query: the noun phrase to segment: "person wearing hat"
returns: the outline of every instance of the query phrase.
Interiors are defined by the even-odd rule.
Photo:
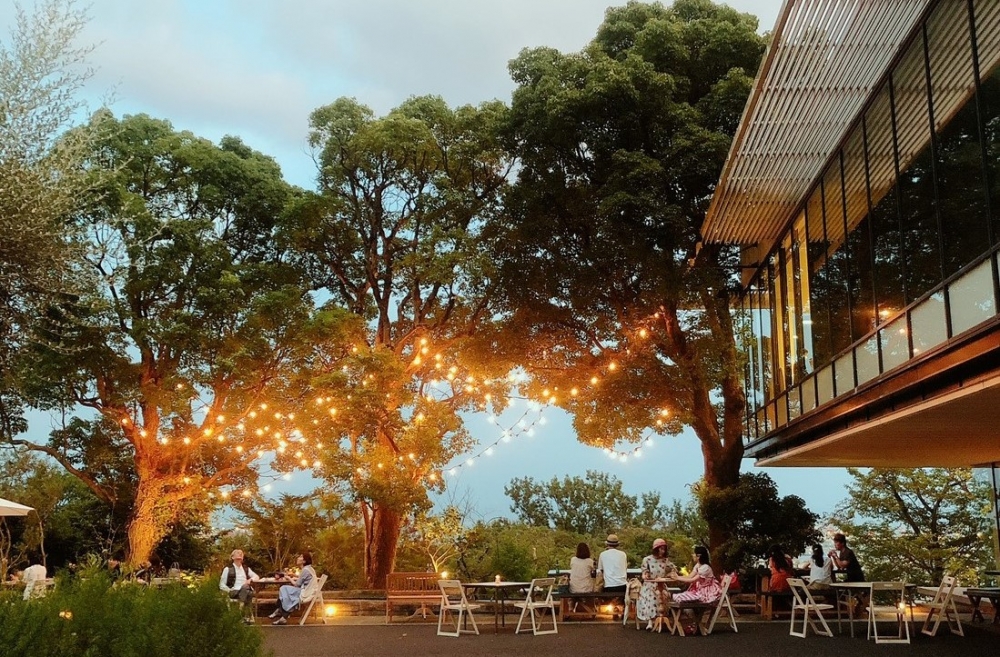
[[[676,568],[668,557],[668,544],[664,539],[658,538],[653,541],[651,554],[644,557],[641,567],[643,581],[636,607],[637,618],[647,621],[646,630],[653,630],[653,622],[657,617],[665,614],[664,604],[669,598],[670,593],[665,590],[661,582],[655,582],[676,573]]]
[[[618,549],[619,541],[617,535],[611,533],[606,540],[606,549],[599,554],[596,570],[598,574],[603,576],[604,585],[603,592],[625,592],[627,580],[627,555],[622,551]]]

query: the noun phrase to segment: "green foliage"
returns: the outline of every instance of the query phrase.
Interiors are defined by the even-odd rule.
[[[275,223],[293,194],[274,161],[228,136],[217,145],[142,114],[118,120],[107,111],[98,113],[83,132],[93,137],[87,168],[95,172],[113,171],[85,213],[76,217],[87,243],[86,270],[99,273],[90,289],[51,308],[36,328],[47,337],[20,354],[21,390],[36,408],[65,411],[70,420],[43,445],[19,439],[13,442],[49,453],[110,504],[122,503],[132,510],[129,526],[130,559],[134,565],[145,559],[173,524],[193,510],[205,511],[220,486],[255,487],[257,479],[252,463],[268,436],[238,428],[298,346],[298,330],[310,310],[298,277],[278,248]],[[89,408],[87,419],[75,414]]]
[[[990,540],[991,489],[988,482],[977,479],[971,469],[873,469],[866,471],[850,468],[851,481],[847,488],[849,496],[838,507],[832,520],[847,536],[869,579],[899,580],[936,585],[943,575],[955,575],[964,586],[978,583],[979,574],[993,564]]]
[[[98,655],[102,657],[256,657],[264,655],[263,636],[258,628],[243,625],[238,610],[219,593],[217,584],[210,580],[191,588],[180,583],[159,589],[126,583],[113,586],[106,576],[95,570],[89,570],[78,577],[61,580],[45,597],[25,602],[0,600],[0,635],[5,639],[5,655],[12,657],[80,657]]]
[[[503,490],[512,501],[511,510],[522,523],[551,528],[583,535],[594,535],[612,533],[622,527],[635,526],[655,527],[663,524],[665,510],[661,507],[658,493],[652,492],[643,493],[641,507],[637,497],[624,492],[622,483],[615,475],[589,470],[583,478],[577,476],[551,479],[548,483],[539,483],[530,478],[514,478]]]
[[[743,473],[737,486],[720,490],[700,485],[696,490],[702,513],[709,523],[714,522],[725,528],[729,538],[721,545],[713,546],[713,560],[717,558],[727,572],[748,567],[765,558],[772,545],[781,545],[787,554],[796,555],[804,553],[806,546],[820,539],[816,526],[818,516],[807,509],[803,500],[796,496],[779,497],[776,483],[765,473]]]

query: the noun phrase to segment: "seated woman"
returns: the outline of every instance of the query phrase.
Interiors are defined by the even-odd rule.
[[[675,581],[691,584],[686,591],[674,595],[672,599],[677,602],[694,601],[708,603],[715,603],[721,596],[722,592],[721,587],[715,577],[710,564],[710,557],[707,548],[699,545],[694,548],[693,555],[695,559],[695,564],[690,575],[686,576],[674,576]]]
[[[808,588],[814,591],[823,592],[827,592],[831,589],[832,579],[833,560],[825,557],[823,553],[823,547],[819,544],[812,545],[812,552],[810,560],[810,580]]]
[[[782,547],[778,545],[773,545],[770,551],[769,560],[770,577],[768,590],[777,593],[781,593],[790,592],[790,587],[787,581],[788,577],[794,577],[793,567],[791,561],[785,553]]]
[[[664,590],[661,584],[651,581],[664,578],[676,572],[674,564],[668,558],[668,545],[664,539],[658,538],[653,541],[651,554],[644,557],[641,565],[643,582],[636,608],[637,618],[647,621],[646,630],[653,630],[653,620],[664,613],[663,602],[669,599],[669,593]]]
[[[571,558],[570,566],[569,589],[571,593],[590,593],[594,591],[594,561],[591,557],[589,546],[584,542],[580,542],[577,547],[575,556]]]
[[[312,558],[310,552],[303,552],[297,558],[296,565],[301,568],[300,574],[293,584],[287,584],[280,587],[278,597],[278,608],[269,616],[275,619],[272,624],[277,625],[287,624],[287,618],[295,608],[299,606],[303,594],[316,580],[316,573],[312,566]]]

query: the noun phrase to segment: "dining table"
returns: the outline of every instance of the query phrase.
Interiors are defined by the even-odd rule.
[[[838,625],[840,619],[841,593],[848,598],[857,598],[867,592],[867,604],[871,604],[872,587],[875,582],[868,581],[860,582],[835,582],[830,585],[837,592]],[[917,584],[905,584],[906,598],[911,601],[907,606],[909,607],[910,623],[914,624],[914,616],[912,600],[913,593],[917,588]],[[854,604],[848,604],[849,613],[848,620],[851,637],[854,638],[854,620],[861,620],[854,613]],[[867,617],[863,619],[867,624]]]
[[[470,590],[475,594],[476,590],[484,589],[492,592],[492,597],[494,604],[494,634],[498,633],[500,626],[505,627],[506,602],[509,598],[510,592],[526,589],[530,586],[531,582],[497,580],[493,581],[462,583],[463,588]]]

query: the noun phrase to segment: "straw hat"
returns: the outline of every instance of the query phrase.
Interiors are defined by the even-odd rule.
[[[617,547],[619,543],[619,540],[616,534],[608,534],[606,541],[606,545],[610,547]]]

